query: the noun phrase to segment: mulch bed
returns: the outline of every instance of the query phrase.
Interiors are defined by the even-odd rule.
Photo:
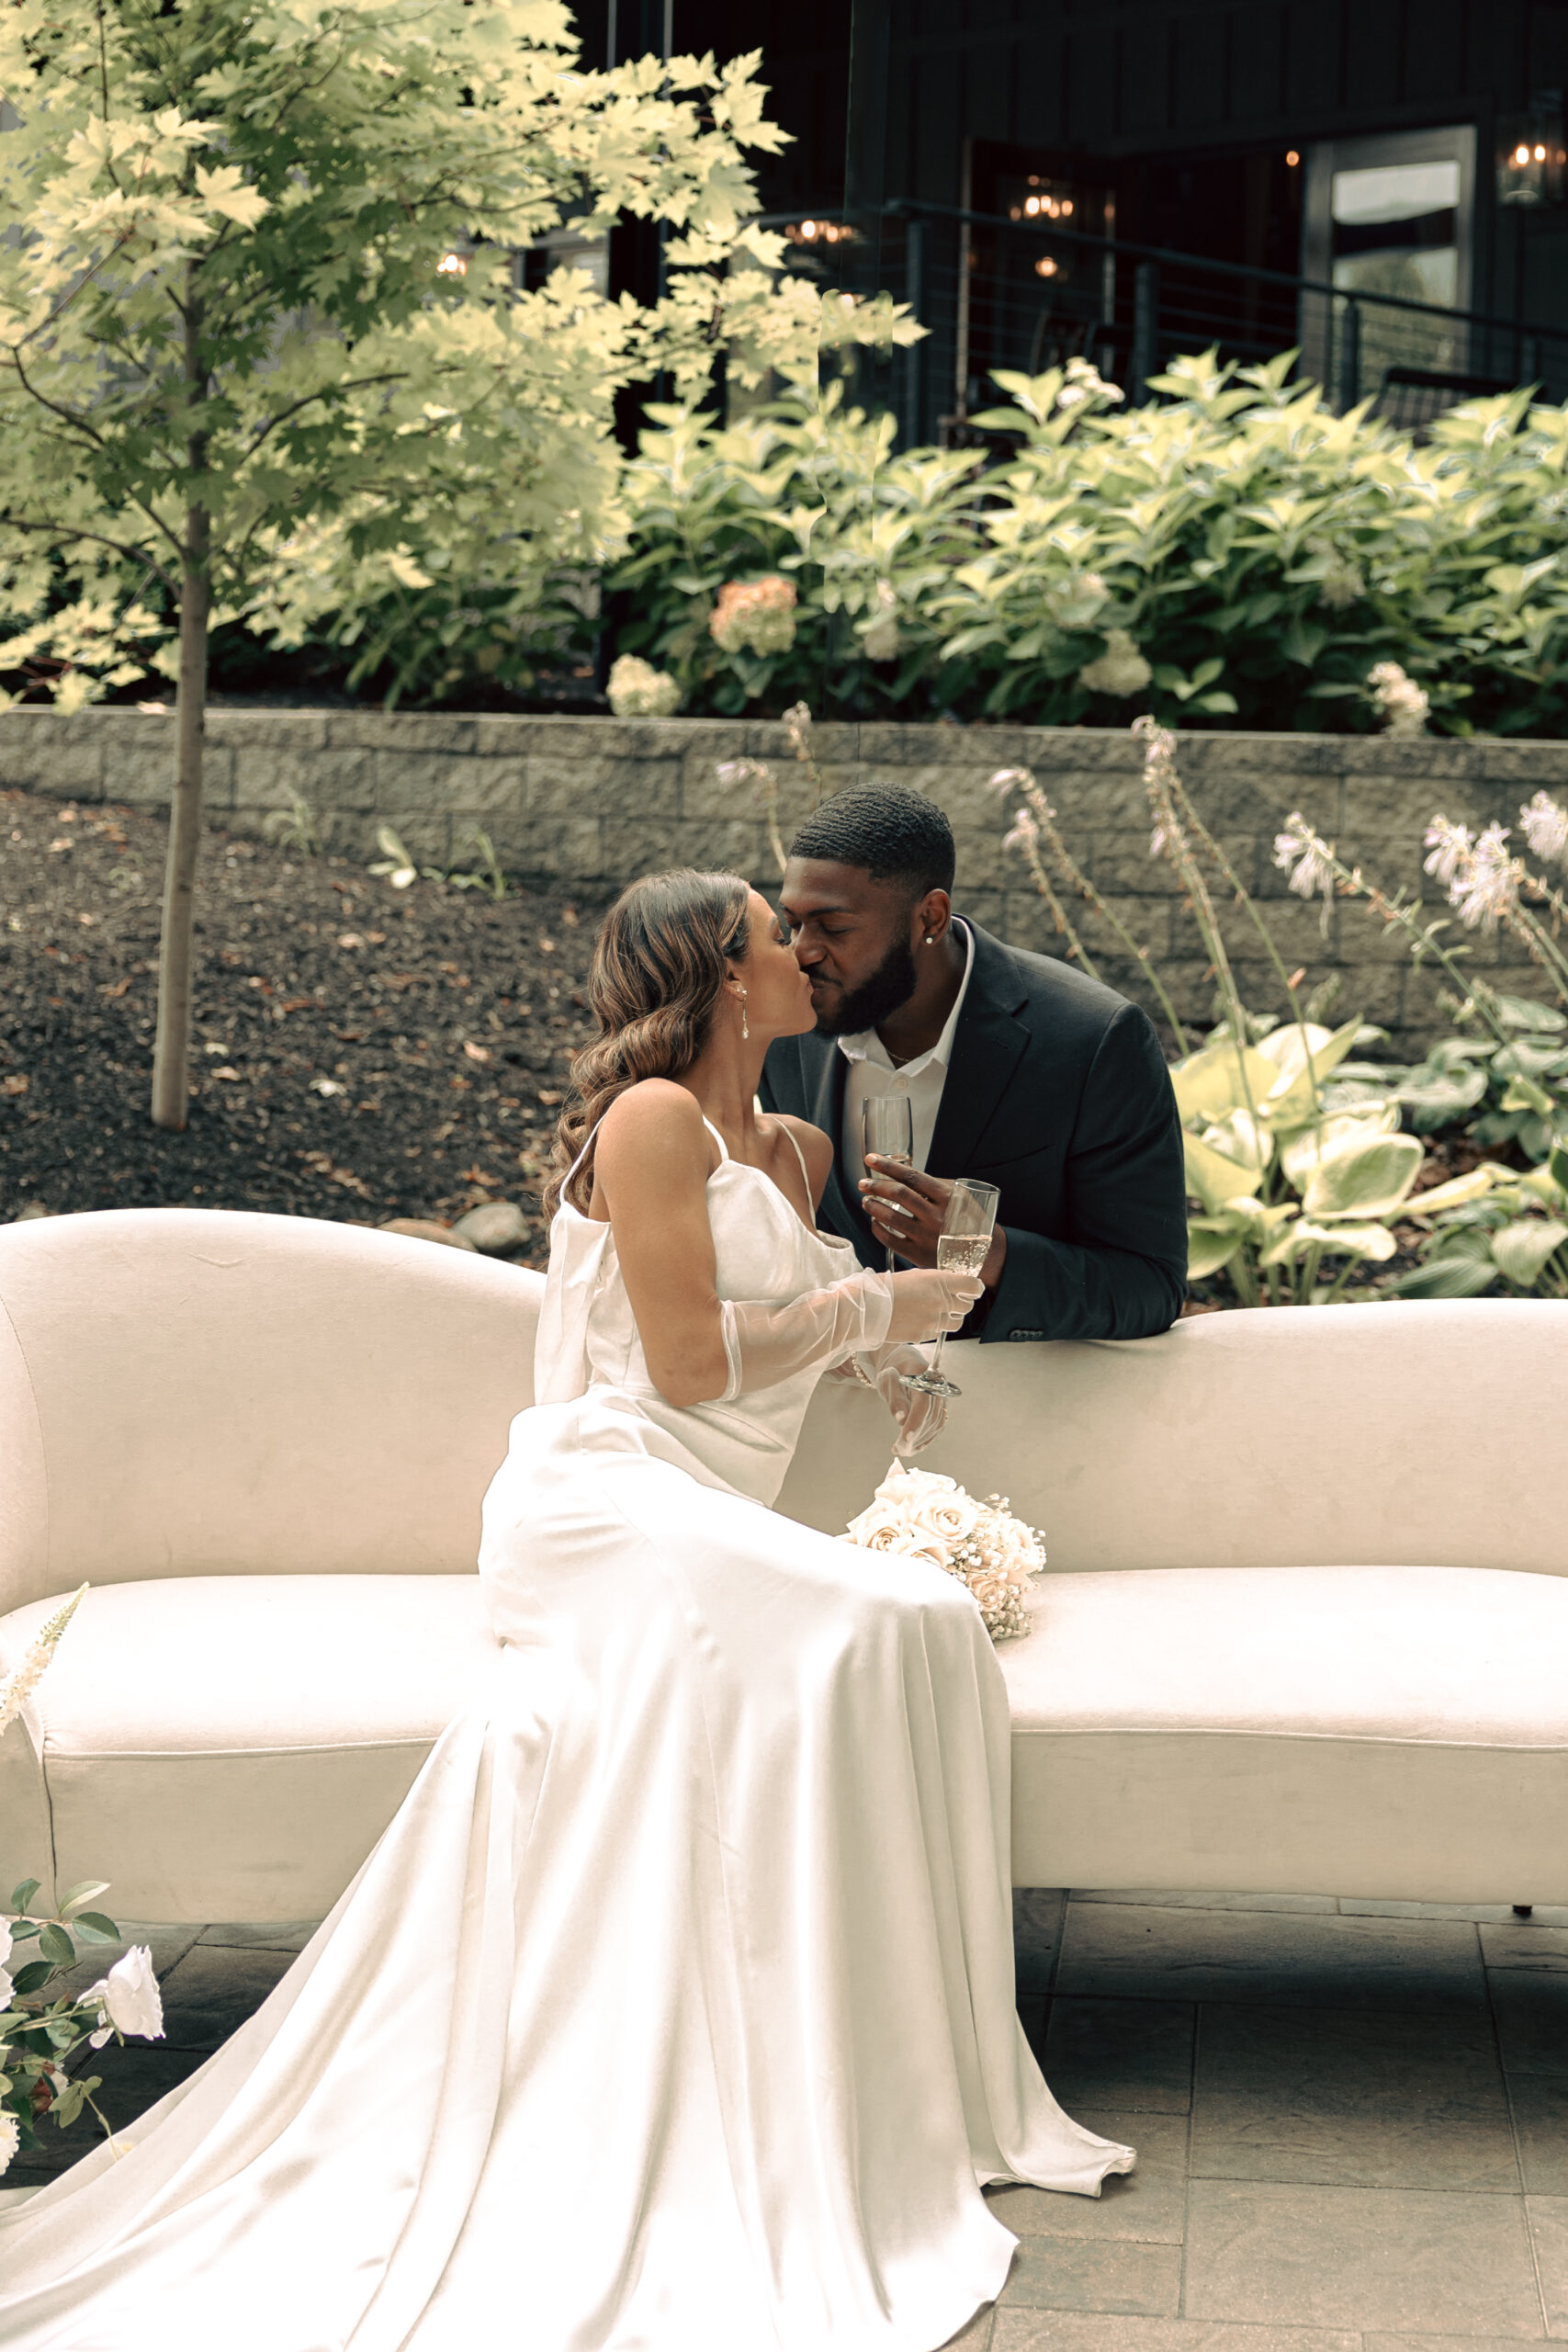
[[[512,886],[502,900],[423,879],[403,893],[351,863],[208,832],[198,873],[190,1123],[178,1134],[153,1127],[148,1114],[165,824],[149,814],[9,792],[0,795],[0,1222],[36,1204],[51,1213],[167,1204],[300,1215],[374,1226],[409,1216],[448,1223],[482,1202],[513,1199],[531,1220],[525,1261],[543,1263],[546,1239],[537,1194],[571,1052],[587,1033],[585,978],[598,910],[578,895]]]

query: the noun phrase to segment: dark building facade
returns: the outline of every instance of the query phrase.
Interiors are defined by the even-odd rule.
[[[1568,84],[1568,0],[590,0],[580,14],[591,50],[637,48],[734,54],[759,48],[791,147],[759,174],[765,209],[789,216],[795,265],[912,300],[933,333],[917,368],[893,369],[886,390],[918,438],[961,427],[996,366],[1037,368],[1081,352],[1132,389],[1175,350],[1215,342],[1242,359],[1300,345],[1304,368],[1346,399],[1381,392],[1389,370],[1475,386],[1537,379],[1568,397],[1568,204],[1564,203],[1562,94]]]

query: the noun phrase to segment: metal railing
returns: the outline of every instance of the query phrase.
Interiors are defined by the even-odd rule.
[[[764,225],[796,231],[789,265],[844,291],[886,291],[908,305],[931,332],[920,344],[863,369],[863,391],[897,414],[904,444],[970,438],[972,414],[997,402],[991,371],[1003,368],[1035,374],[1077,356],[1089,358],[1134,402],[1152,398],[1148,383],[1179,355],[1217,346],[1223,358],[1251,364],[1296,349],[1295,376],[1322,383],[1341,413],[1367,398],[1396,424],[1417,429],[1460,398],[1538,382],[1548,399],[1568,399],[1568,328],[1441,306],[1361,286],[1340,285],[1160,247],[1096,238],[1046,223],[904,199],[865,215],[817,215],[803,237],[799,214],[767,216]]]

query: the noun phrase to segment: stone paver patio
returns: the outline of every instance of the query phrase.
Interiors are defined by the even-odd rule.
[[[1021,2246],[1002,2301],[955,2340],[964,2352],[1494,2352],[1529,2341],[1568,2340],[1568,1915],[1317,1898],[1033,1892],[1017,1896],[1020,2010],[1062,2104],[1091,2128],[1138,2146],[1139,2170],[1094,2201],[1015,2188],[992,2193]],[[102,2052],[103,2103],[118,2129],[187,2074],[262,2001],[310,1933],[308,1928],[141,1928],[164,1982],[168,2041]],[[37,2186],[89,2144],[80,2128],[12,2166],[6,2189]]]

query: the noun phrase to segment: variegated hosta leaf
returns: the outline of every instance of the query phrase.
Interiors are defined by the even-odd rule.
[[[1365,1141],[1351,1141],[1322,1159],[1313,1172],[1303,1193],[1303,1211],[1307,1216],[1330,1218],[1386,1216],[1404,1202],[1417,1176],[1425,1156],[1423,1144],[1415,1136],[1390,1135]]]
[[[1441,1211],[1468,1204],[1483,1197],[1497,1182],[1506,1181],[1514,1173],[1490,1162],[1482,1162],[1466,1173],[1413,1197],[1407,1204],[1408,1213],[1424,1217]]]
[[[1321,1225],[1304,1216],[1290,1226],[1259,1259],[1260,1267],[1293,1262],[1310,1249],[1367,1261],[1383,1261],[1396,1253],[1397,1244],[1386,1227],[1377,1223]]]
[[[1261,1170],[1247,1167],[1219,1153],[1196,1136],[1185,1134],[1183,1137],[1188,1190],[1212,1216],[1239,1196],[1256,1194],[1261,1182]]]
[[[1555,1219],[1529,1216],[1521,1217],[1492,1235],[1492,1255],[1506,1278],[1522,1287],[1532,1287],[1552,1253],[1568,1238],[1568,1225]]]
[[[1276,1064],[1276,1080],[1261,1107],[1277,1126],[1288,1127],[1311,1118],[1317,1107],[1318,1089],[1332,1071],[1348,1056],[1362,1023],[1358,1016],[1332,1033],[1306,1023],[1306,1045],[1303,1040],[1301,1027],[1293,1023],[1270,1034],[1260,1048]]]
[[[1203,1131],[1201,1140],[1209,1148],[1250,1169],[1266,1170],[1273,1155],[1273,1139],[1267,1130],[1245,1109],[1237,1107]]]
[[[1363,1139],[1398,1131],[1400,1114],[1397,1102],[1386,1101],[1343,1111],[1279,1137],[1280,1160],[1286,1177],[1298,1191],[1303,1191],[1319,1161],[1342,1148]]]
[[[1249,1091],[1256,1109],[1278,1080],[1278,1069],[1257,1050],[1249,1047],[1239,1052],[1234,1043],[1221,1042],[1190,1057],[1172,1070],[1171,1077],[1182,1122],[1216,1121],[1236,1107],[1246,1108]]]
[[[1239,1224],[1223,1218],[1193,1219],[1188,1225],[1188,1277],[1190,1282],[1201,1280],[1222,1270],[1244,1245],[1244,1233]]]
[[[1549,1165],[1541,1165],[1517,1179],[1520,1190],[1532,1193],[1550,1209],[1556,1210],[1568,1206],[1568,1186],[1555,1176]],[[1568,1177],[1568,1166],[1564,1166],[1564,1175]]]

